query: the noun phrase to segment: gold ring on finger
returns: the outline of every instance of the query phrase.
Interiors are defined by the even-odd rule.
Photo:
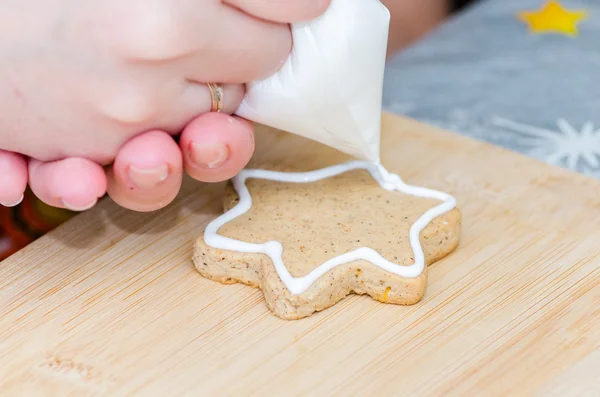
[[[211,94],[211,112],[221,112],[223,107],[223,88],[221,84],[215,83],[207,83],[209,89]]]

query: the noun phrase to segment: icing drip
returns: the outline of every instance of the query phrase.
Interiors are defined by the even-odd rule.
[[[419,238],[420,232],[435,218],[453,209],[456,205],[456,199],[449,194],[425,188],[408,185],[397,175],[389,172],[381,165],[365,161],[353,161],[309,172],[281,172],[257,169],[244,169],[232,180],[234,188],[239,196],[239,203],[234,207],[208,224],[204,234],[204,240],[207,245],[214,248],[245,253],[263,253],[270,257],[281,280],[292,294],[300,294],[306,291],[318,278],[339,265],[359,260],[366,260],[386,271],[407,278],[416,278],[423,272],[425,265],[424,255]],[[310,183],[357,169],[367,170],[383,189],[390,191],[395,190],[402,193],[419,197],[436,199],[443,202],[430,209],[420,216],[409,230],[409,242],[414,254],[414,264],[404,266],[388,261],[371,248],[363,247],[332,258],[320,265],[308,274],[301,277],[292,277],[282,260],[283,247],[279,241],[270,241],[260,244],[249,243],[225,237],[218,234],[218,230],[224,225],[248,211],[252,205],[252,198],[245,183],[247,179],[264,179],[292,183]]]

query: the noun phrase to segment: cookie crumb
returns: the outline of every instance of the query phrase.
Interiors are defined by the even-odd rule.
[[[382,302],[385,303],[387,302],[389,292],[391,291],[391,287],[388,286],[385,290],[383,295]]]

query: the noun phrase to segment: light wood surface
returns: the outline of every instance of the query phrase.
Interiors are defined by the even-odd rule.
[[[119,208],[108,200],[72,220],[0,264],[0,396],[359,396],[520,396],[559,397],[600,396],[600,183],[493,147],[397,117],[384,116],[383,163],[408,182],[450,192],[457,197],[464,217],[463,241],[455,253],[430,268],[429,287],[422,303],[407,307],[380,304],[367,297],[349,297],[332,308],[304,320],[287,322],[272,315],[263,304],[261,292],[242,285],[223,285],[203,279],[191,264],[192,242],[220,209],[222,184],[209,186],[187,181],[176,203],[154,214],[136,214]],[[339,153],[293,136],[260,130],[256,161],[308,162],[316,168],[345,160]]]

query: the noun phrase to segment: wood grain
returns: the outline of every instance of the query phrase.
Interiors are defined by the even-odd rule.
[[[205,185],[188,181],[173,206],[150,215],[124,211],[106,199],[95,209],[77,217],[0,264],[0,395],[5,396],[321,396],[393,395],[398,396],[599,396],[600,384],[600,183],[526,158],[405,119],[388,115],[384,116],[383,162],[389,169],[400,174],[409,183],[447,191],[457,196],[464,218],[463,240],[457,252],[431,267],[427,293],[422,303],[407,307],[380,304],[366,297],[349,297],[332,308],[304,320],[286,323],[267,311],[259,291],[240,285],[226,286],[206,280],[193,269],[191,258],[192,242],[220,209],[223,184]],[[314,168],[346,159],[334,150],[292,136],[262,129],[259,134],[256,162],[305,162]]]

